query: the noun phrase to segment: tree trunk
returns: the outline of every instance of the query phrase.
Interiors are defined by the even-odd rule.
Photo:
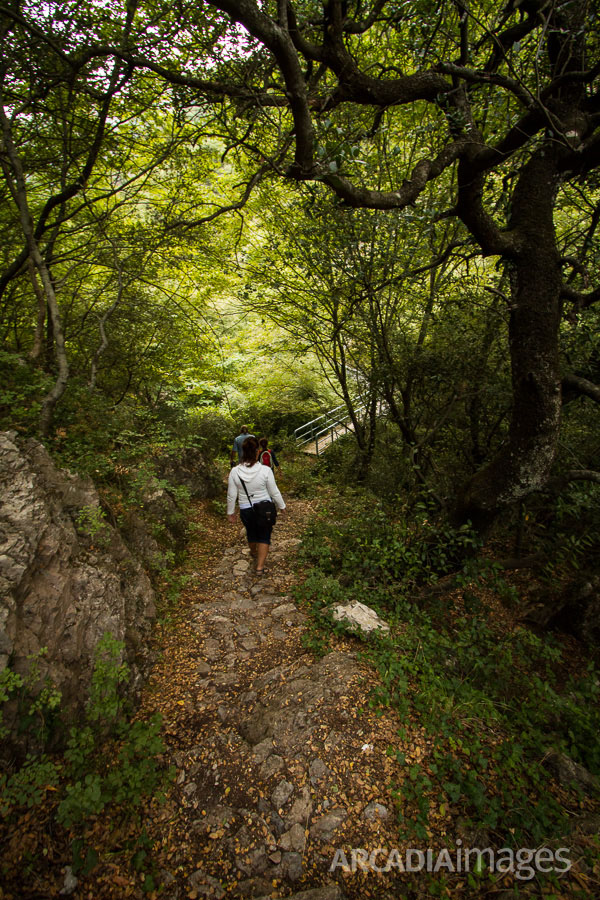
[[[43,436],[47,436],[50,430],[55,407],[65,391],[69,377],[69,371],[63,329],[58,304],[51,279],[38,247],[35,243],[32,249],[33,260],[40,272],[48,304],[49,314],[52,325],[58,374],[55,383],[43,399],[40,420],[40,431]]]
[[[463,489],[454,511],[454,520],[462,522],[470,520],[478,531],[484,532],[502,510],[542,487],[547,481],[555,456],[559,432],[561,409],[561,381],[559,367],[559,340],[561,273],[552,215],[558,183],[556,153],[547,145],[534,155],[524,169],[515,190],[510,225],[516,240],[517,254],[510,264],[512,308],[509,329],[509,342],[512,374],[513,408],[508,438],[495,459],[474,475]]]
[[[39,364],[44,344],[47,305],[44,293],[38,282],[36,271],[31,255],[28,260],[28,267],[30,278],[36,299],[37,303],[37,318],[33,345],[29,355],[32,362]]]
[[[55,406],[65,390],[69,376],[69,369],[66,354],[64,336],[60,314],[52,280],[35,238],[33,223],[28,202],[26,181],[22,165],[13,141],[10,124],[2,102],[0,102],[0,122],[4,147],[10,162],[11,172],[6,161],[2,162],[3,172],[13,199],[18,210],[21,227],[29,250],[29,257],[34,270],[39,273],[48,310],[54,338],[54,344],[58,373],[56,382],[43,400],[40,418],[40,431],[45,437],[49,432]]]
[[[118,279],[118,287],[116,296],[114,301],[99,319],[99,328],[101,339],[101,343],[96,350],[92,359],[89,383],[90,390],[94,390],[96,386],[99,360],[109,345],[105,327],[109,318],[120,303],[122,299],[124,289],[123,276],[123,268],[119,260],[115,243],[105,235],[112,247],[114,263]]]

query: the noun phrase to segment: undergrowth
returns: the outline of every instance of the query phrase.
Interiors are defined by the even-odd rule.
[[[545,846],[569,838],[571,817],[587,805],[578,785],[554,786],[545,762],[549,752],[559,752],[600,776],[600,749],[597,739],[600,723],[598,674],[592,662],[577,677],[568,674],[560,640],[552,635],[541,637],[524,627],[501,625],[492,596],[518,604],[516,589],[505,581],[497,565],[481,555],[479,541],[468,525],[457,530],[437,521],[426,502],[409,512],[396,505],[392,510],[358,492],[327,503],[304,536],[300,554],[305,578],[296,589],[298,598],[312,612],[305,642],[315,653],[325,653],[331,633],[348,630],[332,618],[332,606],[358,600],[369,605],[391,624],[390,632],[365,637],[363,655],[379,673],[379,685],[370,692],[369,703],[376,708],[392,708],[404,723],[388,752],[403,766],[404,775],[396,790],[399,839],[424,841],[435,832],[477,834],[491,846],[516,848]],[[402,749],[418,731],[430,750],[422,762],[409,762]],[[452,592],[436,590],[435,584],[452,572]]]
[[[98,863],[97,851],[85,838],[89,824],[109,806],[113,817],[120,820],[134,818],[143,801],[150,797],[160,797],[162,788],[172,773],[165,771],[159,759],[165,747],[160,735],[161,717],[156,715],[146,720],[132,718],[131,710],[123,698],[123,686],[130,678],[129,666],[122,661],[123,643],[106,633],[97,645],[89,696],[82,718],[70,728],[64,755],[49,754],[39,741],[41,728],[46,733],[46,720],[49,712],[55,713],[60,703],[60,692],[45,680],[40,690],[37,659],[32,660],[30,672],[24,677],[7,668],[0,675],[0,716],[5,704],[17,698],[20,711],[18,730],[35,728],[39,752],[29,754],[22,764],[0,774],[0,814],[9,828],[11,819],[19,816],[24,808],[36,806],[43,802],[49,791],[53,792],[55,821],[68,831],[71,847],[73,872],[87,874]],[[155,881],[147,851],[136,845],[132,863],[143,858],[147,866],[146,890],[154,890]]]

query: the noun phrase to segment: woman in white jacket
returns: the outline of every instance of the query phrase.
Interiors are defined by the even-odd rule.
[[[257,462],[259,447],[258,441],[253,437],[247,437],[242,446],[242,459],[240,464],[231,469],[228,482],[227,501],[227,513],[229,522],[236,524],[235,505],[237,499],[239,506],[241,519],[245,527],[251,554],[256,558],[256,574],[260,576],[264,573],[265,564],[271,539],[272,526],[260,526],[254,520],[252,512],[252,504],[271,499],[282,512],[286,507],[281,494],[276,484],[273,472],[270,468]]]

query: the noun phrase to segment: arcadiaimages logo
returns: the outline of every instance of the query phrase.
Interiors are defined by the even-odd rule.
[[[353,848],[347,852],[342,849],[336,851],[329,870],[333,873],[339,869],[346,874],[361,872],[385,873],[393,871],[411,873],[421,872],[480,873],[487,870],[491,873],[507,874],[512,873],[519,880],[529,880],[539,873],[551,873],[564,874],[570,870],[572,864],[569,858],[570,850],[564,847],[553,849],[547,847],[514,849],[506,847],[496,850],[489,848],[463,847],[461,839],[457,839],[454,849],[441,848],[441,850],[410,848],[404,850],[381,848],[370,850],[362,848]]]

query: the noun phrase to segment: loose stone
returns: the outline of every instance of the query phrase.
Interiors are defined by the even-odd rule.
[[[343,809],[339,808],[334,810],[317,820],[310,830],[310,836],[323,842],[328,842],[331,838],[335,830],[344,822],[347,817],[347,812]]]
[[[363,818],[368,820],[385,819],[388,817],[389,813],[388,809],[383,805],[377,802],[373,801],[368,805],[363,812]]]
[[[281,756],[271,755],[266,760],[260,767],[260,777],[266,780],[282,770],[284,767],[284,761]]]
[[[283,850],[290,851],[294,851],[299,853],[303,852],[306,838],[304,828],[299,824],[295,824],[289,831],[282,835],[279,841],[279,845]]]
[[[321,759],[316,758],[311,763],[309,769],[309,774],[313,785],[327,776],[330,772],[330,771]]]
[[[271,798],[274,806],[278,809],[284,806],[291,796],[294,790],[294,785],[284,780],[282,780],[272,793]]]

